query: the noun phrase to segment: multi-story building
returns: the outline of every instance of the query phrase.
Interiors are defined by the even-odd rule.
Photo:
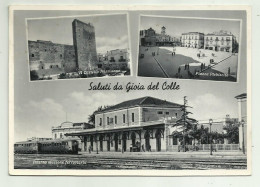
[[[82,130],[81,132],[65,134],[68,136],[78,136],[83,139],[85,152],[90,146],[95,150],[97,149],[101,151],[140,151],[140,147],[142,147],[147,151],[166,151],[168,143],[168,136],[170,132],[168,128],[166,121],[170,121],[174,122],[182,116],[181,105],[151,97],[143,97],[137,99],[129,100],[104,109],[95,113],[95,128],[93,129]]]
[[[143,46],[155,46],[156,44],[156,33],[154,29],[150,28],[146,30],[141,30],[140,33],[140,45]]]
[[[116,50],[107,51],[106,54],[98,54],[98,68],[100,68],[106,70],[125,70],[129,69],[129,53],[128,49],[114,49]]]
[[[200,49],[204,47],[204,34],[199,32],[189,32],[187,33],[183,33],[181,37],[181,43],[182,47],[187,47],[196,48]]]
[[[69,137],[65,136],[66,133],[70,133],[82,131],[82,130],[94,128],[94,125],[92,125],[88,123],[84,122],[80,123],[74,123],[66,121],[66,122],[61,123],[61,125],[60,126],[52,127],[52,138],[55,139],[66,139],[70,138],[77,139],[79,143],[79,147],[81,148],[81,141],[79,137],[75,136]]]
[[[166,34],[166,27],[163,26],[161,29],[161,33],[160,34],[156,33],[154,29],[150,28],[146,30],[141,30],[140,33],[140,45],[143,46],[170,46],[174,45],[174,44],[179,42],[179,41],[176,37],[172,37],[172,36]]]
[[[204,38],[204,49],[212,50],[217,51],[221,51],[233,53],[237,53],[238,51],[238,43],[236,37],[230,32],[225,31],[221,30],[222,31],[206,34]]]

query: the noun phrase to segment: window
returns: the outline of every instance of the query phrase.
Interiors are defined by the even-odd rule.
[[[134,122],[134,113],[132,113],[132,122]]]
[[[61,133],[60,136],[61,139],[63,137]]]
[[[102,118],[100,118],[100,122],[99,124],[101,127],[102,123]]]
[[[165,112],[166,115],[169,115],[169,112]]]
[[[163,114],[163,112],[162,111],[158,111],[157,114]]]
[[[62,58],[62,54],[60,54],[60,58]]]
[[[115,124],[117,124],[117,116],[115,116]]]
[[[178,115],[176,112],[175,114],[176,118]]]
[[[107,117],[107,125],[109,125],[109,117]]]
[[[57,134],[54,135],[55,139],[57,138]]]
[[[34,57],[34,54],[31,54],[31,57]]]
[[[123,114],[123,123],[125,123],[125,114]]]
[[[50,65],[50,68],[52,68],[52,65]]]

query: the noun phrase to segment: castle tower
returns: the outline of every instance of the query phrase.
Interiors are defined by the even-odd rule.
[[[82,71],[87,70],[92,70],[97,68],[97,61],[98,63],[96,47],[95,35],[95,31],[94,26],[89,23],[88,24],[76,19],[72,22],[73,36],[73,42],[75,50],[76,64],[77,68]]]
[[[164,35],[166,34],[166,28],[163,26],[161,29],[161,34]]]

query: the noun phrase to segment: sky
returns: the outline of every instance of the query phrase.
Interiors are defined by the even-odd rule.
[[[201,32],[205,34],[211,33],[222,30],[228,31],[235,35],[238,41],[239,41],[240,31],[240,21],[228,20],[223,20],[217,19],[219,20],[211,19],[196,19],[184,18],[162,17],[146,16],[142,16],[141,19],[140,25],[140,29],[147,29],[151,27],[156,30],[157,33],[161,33],[161,27],[164,26],[166,27],[166,33],[172,36],[181,36],[182,33],[193,32]]]
[[[132,63],[133,77],[117,77],[69,80],[46,81],[32,82],[29,81],[29,66],[27,52],[26,50],[27,46],[25,18],[50,17],[69,15],[83,15],[99,13],[108,13],[110,12],[80,11],[76,12],[60,11],[25,11],[15,12],[14,27],[14,110],[14,141],[21,141],[33,136],[40,137],[51,137],[51,126],[58,126],[66,120],[66,112],[68,121],[77,122],[86,122],[89,116],[99,105],[112,105],[127,100],[146,96],[150,96],[169,101],[181,104],[183,103],[183,96],[187,96],[188,104],[194,108],[189,109],[194,114],[190,116],[200,120],[223,118],[228,114],[232,117],[238,117],[238,106],[237,101],[234,97],[247,91],[246,85],[247,85],[246,75],[247,70],[245,28],[243,27],[240,59],[238,79],[238,83],[197,80],[187,80],[158,78],[136,77],[138,50],[137,51],[139,31],[139,13],[143,14],[145,12],[131,12],[129,16],[131,45]],[[165,91],[160,90],[156,91],[131,91],[127,93],[125,90],[119,91],[89,91],[89,83],[97,84],[100,82],[103,84],[110,83],[113,85],[118,82],[124,86],[129,82],[139,83],[148,86],[151,82],[155,83],[159,81],[161,85],[165,80],[167,83],[176,82],[180,85],[180,90],[176,91],[171,90]],[[114,25],[110,25],[112,18],[108,15],[105,23],[102,25],[102,29],[97,29],[99,26],[95,26],[98,33],[98,30],[104,35],[96,33],[100,36],[112,37],[114,29],[118,31],[115,34],[121,35],[122,29]],[[198,11],[195,16],[225,17],[232,18],[244,18],[244,13],[238,12],[226,13],[225,11],[213,12],[208,12]],[[68,29],[64,29],[69,37],[65,37],[64,40],[58,36],[56,26],[48,27],[49,32],[53,31],[57,37],[59,43],[68,43],[72,39],[71,26],[71,19],[68,23]],[[194,12],[170,12],[158,12],[153,14],[172,16],[194,16]],[[111,29],[104,30],[107,27],[111,27]],[[45,32],[41,32],[43,37]],[[153,12],[147,12],[148,15]]]
[[[73,45],[72,23],[75,18],[86,23],[92,23],[95,29],[96,43],[98,53],[103,53],[109,50],[118,49],[124,49],[129,48],[127,18],[126,14],[120,14],[118,15],[106,15],[78,17],[69,17],[42,19],[27,19],[28,33],[28,40],[34,40],[32,41],[41,40],[52,41],[53,43],[66,44]]]

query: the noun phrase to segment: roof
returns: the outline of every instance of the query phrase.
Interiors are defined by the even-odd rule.
[[[175,103],[148,96],[144,97],[143,97],[131,100],[125,101],[115,105],[109,107],[95,113],[100,113],[117,110],[121,109],[134,107],[138,106],[143,107],[163,107],[174,108],[178,108],[182,105]]]
[[[234,97],[237,99],[240,99],[247,98],[247,93],[244,93],[239,95]]]
[[[86,23],[78,19],[74,19],[73,22],[73,23],[78,22],[82,24],[87,25],[93,27],[95,27],[90,23]]]
[[[198,32],[190,32],[186,33],[182,33],[182,35],[193,34],[200,34],[204,35],[204,33]]]
[[[43,143],[56,142],[60,142],[67,141],[78,140],[75,138],[71,138],[69,139],[58,139],[44,140],[34,141],[36,140],[30,141],[25,141],[15,142],[15,144],[19,144],[34,143]]]

